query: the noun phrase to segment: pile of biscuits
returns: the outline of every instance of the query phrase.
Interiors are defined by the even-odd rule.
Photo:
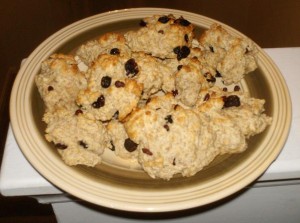
[[[154,178],[170,179],[177,174],[187,177],[195,174],[209,164],[217,155],[239,153],[247,150],[247,138],[262,132],[272,121],[264,112],[264,100],[253,98],[241,90],[239,83],[244,76],[257,68],[255,44],[250,39],[233,36],[219,24],[214,24],[199,36],[195,36],[195,26],[184,18],[171,15],[155,15],[141,20],[139,29],[122,33],[107,33],[80,46],[74,55],[54,54],[42,63],[40,72],[34,79],[45,105],[43,120],[47,125],[45,132],[45,139],[54,144],[66,164],[93,166],[100,164],[104,150],[114,151],[115,155],[125,160],[136,160],[144,171]]]

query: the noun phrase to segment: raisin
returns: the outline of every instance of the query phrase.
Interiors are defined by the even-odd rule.
[[[78,116],[79,114],[83,114],[83,111],[81,109],[77,109],[75,112],[75,115]]]
[[[129,152],[132,152],[136,150],[138,145],[139,144],[137,144],[129,138],[127,138],[124,143],[124,145],[125,149]]]
[[[204,75],[205,79],[206,77],[207,82],[212,82],[212,83],[216,82],[216,78],[212,75],[211,74],[210,72],[206,72]]]
[[[169,126],[166,124],[163,126],[168,132],[170,130]]]
[[[153,154],[148,148],[144,148],[143,147],[142,152],[148,155],[152,156]]]
[[[177,68],[178,72],[179,71],[182,69],[183,65],[178,65]]]
[[[128,60],[125,64],[126,75],[130,77],[134,77],[139,71],[138,66],[134,59],[132,58]]]
[[[111,77],[107,76],[103,76],[105,77],[102,77],[101,82],[101,86],[104,88],[108,88],[110,86],[112,78],[111,80]]]
[[[216,75],[214,76],[218,77],[222,77],[221,73],[217,70],[216,71]]]
[[[188,35],[186,33],[184,36],[184,40],[188,43],[189,39]]]
[[[112,147],[110,149],[113,151],[115,151],[115,146],[112,140],[110,140],[110,143]]]
[[[141,20],[139,24],[141,27],[146,27],[147,25],[147,23],[143,20]]]
[[[204,99],[202,100],[207,101],[210,99],[210,95],[211,94],[207,93],[204,98]]]
[[[181,49],[180,55],[177,55],[177,59],[179,60],[183,58],[185,58],[190,54],[190,50],[187,46],[183,46]]]
[[[158,19],[159,22],[164,24],[168,22],[170,19],[168,16],[163,16]]]
[[[151,100],[151,98],[149,98],[146,100],[146,104],[148,104]]]
[[[48,91],[53,91],[54,90],[53,86],[48,86],[48,90],[47,88]]]
[[[190,53],[190,49],[186,46],[178,47],[180,46],[176,47],[173,50],[174,53],[177,54],[177,60],[180,61],[182,59],[187,57]]]
[[[113,117],[114,119],[118,119],[119,115],[119,111],[118,110],[114,113]]]
[[[172,93],[175,98],[178,94],[178,90],[176,89],[171,91],[173,92]]]
[[[55,146],[57,149],[61,149],[62,150],[67,149],[68,146],[64,144],[58,143],[56,143]]]
[[[120,50],[117,48],[113,48],[110,50],[110,54],[113,55],[119,55],[120,54]]]
[[[168,123],[173,123],[172,115],[168,115],[164,118],[167,122]]]
[[[189,26],[191,23],[187,20],[182,17],[179,18],[174,21],[176,24],[180,24],[182,26]]]
[[[179,54],[180,52],[180,46],[178,46],[174,48],[173,51],[175,54]]]
[[[227,96],[223,97],[223,99],[224,103],[223,108],[234,107],[232,106],[239,107],[240,105],[240,98],[236,95],[229,95],[231,96]]]
[[[214,53],[214,48],[211,46],[209,46],[210,51],[213,53]]]
[[[236,85],[234,88],[234,91],[239,91],[240,90],[240,86]]]
[[[212,83],[216,82],[216,78],[212,76],[211,77],[206,79],[208,81],[206,82],[211,82]]]
[[[125,87],[125,83],[121,81],[117,81],[116,80],[115,85],[117,88]]]
[[[88,146],[83,140],[79,140],[81,141],[77,141],[79,142],[77,143],[85,149],[89,148],[88,147]]]
[[[96,100],[98,101],[93,102],[92,105],[93,108],[99,108],[104,106],[105,104],[105,99],[103,95],[102,95]]]

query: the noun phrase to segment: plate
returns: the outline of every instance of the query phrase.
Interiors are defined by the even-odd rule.
[[[70,167],[64,164],[57,152],[44,138],[45,124],[41,121],[44,110],[43,104],[34,82],[34,77],[40,71],[41,62],[55,52],[70,53],[80,45],[107,32],[123,32],[130,30],[137,29],[139,22],[142,18],[156,14],[173,14],[177,17],[182,16],[194,24],[198,33],[209,27],[212,23],[217,22],[222,25],[231,33],[237,36],[244,36],[243,34],[232,28],[215,20],[193,13],[173,9],[151,8],[134,8],[107,12],[83,19],[64,28],[52,35],[37,47],[28,58],[17,75],[12,91],[10,102],[10,115],[13,132],[20,148],[33,167],[49,181],[62,190],[81,199],[98,205],[121,210],[141,212],[163,212],[181,210],[208,204],[229,196],[245,187],[258,178],[278,156],[287,138],[291,121],[291,103],[288,90],[284,80],[277,67],[261,48],[257,46],[258,50],[258,69],[251,74],[247,75],[243,83],[243,89],[247,89],[253,97],[266,99],[265,109],[267,115],[272,116],[273,122],[264,132],[250,139],[248,149],[244,153],[217,157],[211,164],[194,176],[189,178],[177,177],[168,181],[150,179],[143,171],[136,168],[130,169],[126,163],[111,161],[109,153],[106,157],[103,164],[96,168],[80,167]]]

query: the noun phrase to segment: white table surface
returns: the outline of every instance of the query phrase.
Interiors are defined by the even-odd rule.
[[[292,100],[293,106],[293,121],[288,139],[282,151],[278,157],[266,171],[258,180],[258,182],[269,180],[280,180],[300,178],[300,108],[299,104],[300,90],[300,47],[294,48],[282,48],[264,49],[266,51],[278,66],[286,80]],[[62,194],[63,192],[54,186],[39,174],[30,164],[23,155],[18,146],[14,138],[11,128],[9,127],[2,164],[0,176],[0,191],[5,196],[34,195],[41,195]]]

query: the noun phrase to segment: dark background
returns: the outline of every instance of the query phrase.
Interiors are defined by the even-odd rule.
[[[106,0],[87,0],[81,1],[77,0],[31,0],[27,1],[17,0],[0,0],[0,104],[0,112],[1,116],[0,121],[0,159],[1,161],[4,147],[8,123],[9,123],[8,106],[11,87],[15,77],[19,68],[20,61],[28,56],[42,41],[55,32],[67,25],[86,17],[111,10],[138,7],[158,7],[171,8],[189,11],[213,18],[229,25],[235,28],[251,38],[263,48],[286,47],[300,47],[300,0],[170,0]],[[33,198],[20,197],[8,198],[0,196],[0,222],[56,222],[50,205],[40,205]]]

